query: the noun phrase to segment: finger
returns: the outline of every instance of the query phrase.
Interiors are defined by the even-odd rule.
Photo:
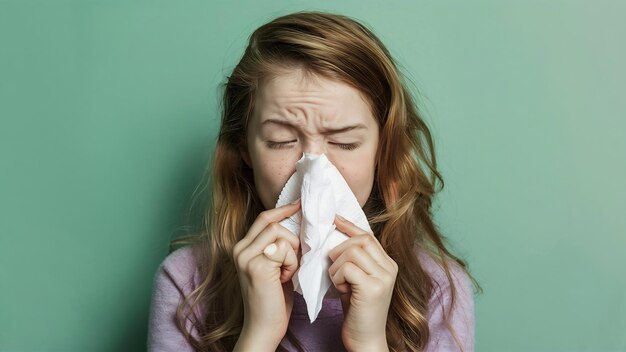
[[[245,264],[245,271],[248,276],[249,284],[250,286],[261,285],[267,283],[267,280],[279,280],[281,263],[277,261],[269,259],[264,253],[260,253]]]
[[[374,236],[367,234],[361,234],[349,238],[343,242],[331,249],[328,253],[329,257],[334,261],[336,260],[338,256],[342,253],[348,248],[354,245],[358,245],[367,251],[377,263],[386,260],[387,254],[378,241]]]
[[[298,260],[295,251],[290,247],[288,243],[282,241],[284,240],[279,240],[286,251],[286,254],[283,262],[283,266],[281,268],[281,283],[284,283],[292,279],[299,266]]]
[[[282,263],[282,259],[279,258],[281,258],[280,253],[276,253],[278,252],[278,247],[276,243],[271,243],[263,250],[263,254],[273,261],[280,263]]]
[[[351,238],[358,237],[362,237],[366,239],[375,239],[372,242],[382,249],[384,250],[376,238],[372,233],[362,229],[353,223],[337,214],[335,221],[336,229],[347,235]]]
[[[346,234],[351,237],[328,252],[333,262],[347,247],[352,245],[352,241],[358,242],[377,263],[390,273],[394,272],[395,264],[390,262],[391,258],[390,259],[383,247],[373,234],[360,228],[351,222],[337,215],[335,223],[338,230]]]
[[[338,214],[336,214],[334,222],[337,230],[347,235],[350,238],[335,247],[329,251],[329,255],[333,261],[353,242],[352,238],[358,237],[361,235],[369,234],[368,232],[355,225],[355,224],[344,218]]]
[[[263,251],[268,244],[276,242],[279,238],[285,240],[291,247],[294,251],[298,251],[300,245],[300,241],[298,237],[279,223],[272,223],[265,228],[242,253],[245,252],[250,252],[253,256]]]
[[[356,289],[354,288],[361,286],[365,284],[367,280],[367,275],[358,267],[353,263],[347,261],[331,278],[332,282],[340,293],[347,293]]]
[[[248,247],[243,249],[239,254],[238,262],[245,263],[263,252],[268,245],[275,242],[280,238],[284,239],[295,252],[300,248],[300,239],[283,226],[277,223],[272,223],[259,234]]]
[[[386,274],[386,271],[374,261],[372,257],[362,248],[358,246],[351,246],[343,252],[329,268],[329,275],[332,277],[339,268],[347,262],[350,262],[356,265],[364,272],[368,275],[376,277],[381,277]]]
[[[367,235],[358,235],[358,236],[350,238],[335,247],[329,251],[328,255],[333,262],[336,262],[348,248],[355,247],[363,249],[376,264],[384,270],[391,274],[396,273],[396,265],[376,240],[371,238],[373,236]],[[375,244],[371,242],[377,242]]]
[[[286,256],[287,249],[291,248],[290,244],[284,240],[279,238],[276,241],[269,244],[264,248],[262,252],[265,256],[274,261],[278,263],[282,266]]]
[[[295,214],[300,208],[300,198],[294,203],[288,204],[281,207],[263,211],[257,217],[242,240],[242,248],[246,248],[249,243],[251,243],[258,234],[271,223],[275,222],[279,222]]]
[[[281,274],[280,279],[281,283],[284,283],[291,279],[298,267],[297,258],[294,251],[288,242],[283,239],[279,239],[274,243],[272,243],[265,247],[263,254],[269,259],[281,265]]]
[[[346,219],[338,214],[336,214],[334,223],[337,227],[341,227],[347,235],[351,237],[354,235],[362,234],[366,233],[372,235],[373,237],[373,233],[360,228],[352,222]]]

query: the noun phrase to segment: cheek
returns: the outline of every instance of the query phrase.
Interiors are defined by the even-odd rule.
[[[346,158],[334,164],[335,165],[346,181],[362,207],[367,200],[370,194],[374,176],[374,160],[372,156],[368,155],[355,156],[351,158]]]
[[[255,179],[255,185],[257,192],[261,198],[266,209],[273,209],[282,189],[289,178],[295,171],[295,164],[297,160],[292,160],[288,156],[277,157],[261,155],[256,166],[254,171]]]

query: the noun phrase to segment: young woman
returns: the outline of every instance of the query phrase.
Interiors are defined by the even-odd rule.
[[[267,351],[284,350],[317,351],[474,351],[474,309],[472,283],[481,289],[469,273],[466,263],[446,250],[446,240],[432,220],[431,208],[437,181],[444,183],[437,169],[432,137],[386,48],[370,30],[348,17],[320,12],[301,12],[280,17],[258,28],[250,38],[247,49],[225,84],[221,127],[206,187],[211,193],[200,232],[171,244],[188,244],[170,253],[156,272],[150,316],[148,346],[150,351]],[[310,323],[302,296],[294,290],[291,280],[300,263],[301,247],[298,237],[277,223],[301,210],[299,202],[274,209],[279,194],[304,153],[323,154],[340,171],[367,217],[374,235],[337,216],[335,226],[350,238],[331,250],[329,275],[341,298],[325,298],[316,322]]]

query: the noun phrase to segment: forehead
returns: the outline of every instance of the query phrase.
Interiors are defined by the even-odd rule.
[[[298,111],[313,115],[319,115],[327,119],[338,119],[344,121],[360,122],[369,124],[376,123],[367,100],[359,90],[343,82],[306,72],[301,69],[283,70],[273,77],[261,81],[259,87],[254,108],[254,114],[259,122],[272,116],[286,116]]]

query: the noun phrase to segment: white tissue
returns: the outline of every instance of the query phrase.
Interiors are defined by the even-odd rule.
[[[362,229],[372,233],[366,216],[362,210],[355,196],[338,170],[327,158],[324,154],[315,154],[303,153],[303,157],[296,163],[296,172],[289,178],[280,195],[275,207],[283,206],[301,197],[301,211],[279,223],[299,237],[302,254],[299,267],[292,279],[295,291],[303,295],[311,323],[315,321],[322,307],[322,301],[328,290],[329,296],[338,296],[327,270],[333,262],[328,256],[329,251],[350,237],[335,229],[334,221],[335,214],[342,216]]]

